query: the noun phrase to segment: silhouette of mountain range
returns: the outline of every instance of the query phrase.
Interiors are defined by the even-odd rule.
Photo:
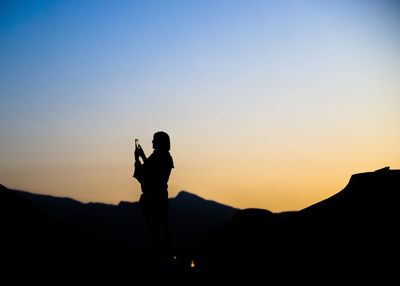
[[[354,174],[345,188],[329,198],[298,211],[275,213],[259,209],[247,209],[239,211],[211,240],[205,253],[203,263],[208,272],[222,275],[252,277],[262,276],[266,279],[283,282],[316,281],[323,276],[322,284],[328,281],[347,281],[351,278],[359,282],[378,277],[381,282],[398,276],[398,270],[394,263],[398,255],[398,234],[397,197],[400,190],[400,170],[391,170],[386,167],[373,172]]]
[[[250,208],[241,210],[204,199],[184,191],[170,199],[171,212],[170,219],[171,233],[178,259],[176,273],[193,273],[230,278],[261,278],[265,282],[279,281],[284,282],[314,281],[322,283],[347,281],[351,278],[358,282],[379,277],[380,281],[397,276],[398,239],[397,194],[400,190],[400,170],[391,170],[387,167],[373,172],[354,174],[345,188],[331,197],[298,211],[274,213],[267,210]],[[5,250],[2,256],[8,267],[38,271],[44,268],[61,275],[83,274],[100,279],[104,275],[123,276],[131,278],[145,270],[143,264],[146,241],[143,219],[137,202],[121,202],[117,205],[94,203],[85,204],[72,199],[41,195],[10,189],[0,185],[0,214],[2,229],[1,244]],[[189,263],[191,259],[196,259],[196,271],[190,270]]]
[[[7,235],[0,240],[3,245],[8,245],[9,250],[4,257],[10,260],[23,258],[27,265],[35,265],[35,258],[32,262],[28,258],[40,257],[46,261],[54,261],[61,265],[73,261],[73,273],[81,274],[85,270],[91,269],[97,273],[99,269],[121,273],[125,271],[132,273],[142,271],[145,258],[146,240],[146,231],[142,214],[137,202],[130,202],[122,201],[117,205],[113,205],[101,203],[83,203],[72,199],[38,194],[17,190],[11,190],[0,184],[0,216],[4,221],[2,233]],[[198,255],[206,240],[214,231],[225,223],[236,213],[238,209],[205,199],[182,190],[176,197],[170,199],[170,227],[171,237],[174,243],[174,253],[186,269],[190,269],[190,260]],[[51,268],[53,263],[42,266]]]

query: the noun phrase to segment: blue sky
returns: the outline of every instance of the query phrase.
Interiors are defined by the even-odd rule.
[[[155,131],[164,130],[170,133],[176,166],[170,182],[170,195],[184,189],[206,197],[241,207],[257,206],[273,210],[283,210],[301,208],[339,191],[352,173],[373,170],[387,164],[398,168],[400,164],[398,125],[400,100],[400,62],[398,5],[389,1],[8,1],[0,3],[0,130],[3,135],[0,140],[0,182],[10,187],[23,188],[37,192],[71,196],[81,200],[113,202],[137,199],[140,187],[131,179],[133,138],[139,137],[147,153],[151,152],[151,137]],[[287,173],[293,174],[292,180],[284,180]],[[319,179],[310,180],[317,172]]]

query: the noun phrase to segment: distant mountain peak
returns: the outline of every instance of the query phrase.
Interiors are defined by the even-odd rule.
[[[192,199],[199,200],[204,200],[204,199],[197,195],[191,193],[184,190],[183,190],[179,192],[174,199],[183,200],[188,200],[186,199],[194,200]]]

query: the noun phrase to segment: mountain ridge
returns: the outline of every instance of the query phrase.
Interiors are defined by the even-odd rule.
[[[397,257],[399,236],[395,226],[399,225],[397,199],[400,188],[400,170],[392,170],[387,167],[371,172],[365,172],[352,175],[346,187],[330,197],[298,211],[278,214],[255,209],[245,209],[238,212],[211,240],[205,252],[204,261],[208,272],[223,275],[234,273],[242,277],[264,277],[267,269],[269,278],[286,282],[293,282],[292,278],[296,277],[296,281],[311,281],[316,272],[321,277],[330,277],[339,281],[354,279],[361,281],[363,277],[386,278],[393,279],[398,273],[391,261]]]
[[[79,203],[85,205],[99,205],[112,206],[129,205],[133,205],[138,203],[138,201],[132,201],[122,200],[115,204],[111,203],[96,201],[92,201],[84,202],[78,199],[73,198],[68,196],[61,196],[46,194],[39,193],[18,189],[0,184],[0,188],[2,188],[24,193],[28,196],[35,196],[37,195],[43,198],[54,199],[59,199],[68,200],[72,203]],[[186,199],[193,199],[200,200],[205,202],[214,203],[218,205],[224,206],[235,209],[242,209],[237,207],[236,207],[210,199],[207,199],[195,194],[190,192],[186,190],[181,190],[173,197],[169,197],[169,200],[179,199],[177,200]]]
[[[114,239],[126,246],[127,252],[145,248],[146,231],[142,214],[138,202],[122,201],[117,205],[93,202],[84,203],[71,198],[37,194],[20,190],[13,190],[1,185],[1,191],[5,190],[19,198],[24,204],[31,205],[44,212],[52,219],[62,224],[79,228],[86,240],[102,242]],[[184,191],[175,197],[169,199],[170,209],[169,219],[171,235],[175,243],[177,253],[194,253],[214,230],[226,222],[238,209],[204,199],[199,196]]]

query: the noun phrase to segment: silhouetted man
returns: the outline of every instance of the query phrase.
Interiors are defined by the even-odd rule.
[[[134,177],[140,182],[141,186],[142,194],[140,198],[139,203],[144,215],[148,230],[151,255],[152,262],[156,263],[162,267],[170,258],[171,247],[168,226],[168,182],[171,171],[174,167],[173,160],[169,152],[170,148],[170,139],[167,133],[160,131],[154,134],[153,139],[153,153],[147,158],[141,146],[137,144],[135,150],[135,166]],[[143,163],[139,160],[142,159]]]

